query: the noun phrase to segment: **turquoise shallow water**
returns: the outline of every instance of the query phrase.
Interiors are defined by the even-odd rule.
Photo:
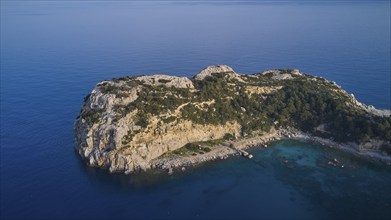
[[[136,217],[159,218],[182,218],[186,217],[195,218],[236,218],[319,219],[370,219],[374,218],[387,219],[391,214],[390,188],[391,182],[391,176],[390,167],[329,148],[312,143],[285,140],[273,143],[267,149],[261,148],[253,148],[249,150],[255,157],[251,160],[240,157],[232,157],[226,160],[212,162],[188,169],[185,173],[177,169],[172,177],[157,171],[140,174],[131,177],[123,175],[110,175],[105,172],[90,168],[84,170],[91,181],[98,182],[101,187],[108,187],[115,191],[122,191],[123,195],[142,196],[131,210],[139,210],[133,213]],[[335,167],[328,164],[335,157],[344,167]],[[144,210],[145,206],[155,211],[150,213],[139,213]],[[125,218],[128,212],[114,214]]]
[[[385,168],[381,164],[371,163],[364,159],[350,155],[349,153],[310,143],[294,141],[283,141],[272,144],[273,149],[261,151],[256,151],[257,160],[269,160],[275,158],[270,165],[274,172],[275,177],[284,183],[297,190],[298,193],[310,200],[314,208],[320,208],[327,212],[324,217],[328,216],[334,218],[371,218],[372,213],[377,213],[385,218],[390,216],[390,197],[391,193],[390,188],[391,182],[390,167]],[[337,159],[343,167],[335,167],[328,164],[328,162]]]
[[[80,109],[83,99],[100,80],[127,75],[162,72],[182,76],[192,76],[209,64],[229,64],[238,72],[249,73],[276,68],[295,68],[336,81],[361,101],[382,108],[391,108],[390,51],[390,5],[389,1],[331,2],[292,1],[281,3],[258,1],[171,2],[167,1],[1,1],[1,82],[0,195],[0,219],[17,218],[94,218],[182,218],[305,218],[309,219],[332,218],[390,218],[391,182],[390,167],[353,157],[347,154],[303,142],[279,142],[269,149],[253,149],[254,159],[249,161],[239,157],[208,164],[172,176],[156,173],[150,173],[128,176],[107,173],[84,165],[73,149],[73,123]],[[337,158],[346,165],[343,169],[327,166],[328,159]]]

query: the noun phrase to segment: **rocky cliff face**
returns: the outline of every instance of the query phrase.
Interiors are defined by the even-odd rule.
[[[296,70],[278,70],[266,71],[261,74],[249,75],[239,75],[230,67],[222,65],[208,67],[203,70],[192,79],[165,75],[157,75],[133,77],[129,77],[100,82],[85,99],[79,115],[74,125],[75,134],[74,138],[75,148],[88,165],[107,169],[113,172],[122,172],[127,173],[151,168],[152,161],[168,152],[178,149],[188,143],[220,139],[228,135],[237,138],[245,135],[265,132],[272,126],[285,126],[285,119],[290,116],[278,117],[274,114],[280,108],[265,110],[267,105],[274,106],[273,102],[282,94],[286,97],[287,82],[296,80],[299,84],[308,81],[316,81],[322,89],[326,84],[325,90],[330,96],[335,92],[334,98],[339,97],[347,102],[346,106],[357,109],[365,107],[337,86],[322,79],[305,75]],[[377,114],[388,118],[390,114],[385,111],[374,110],[366,112],[373,115]],[[321,131],[328,134],[327,127]],[[297,109],[299,105],[291,107]],[[319,121],[318,125],[324,121]]]
[[[189,78],[164,75],[153,75],[151,76],[142,76],[134,78],[125,78],[115,81],[104,81],[98,84],[86,98],[84,104],[74,125],[75,133],[75,147],[78,152],[86,161],[89,165],[108,169],[112,172],[123,172],[128,173],[133,171],[149,169],[151,166],[150,161],[169,151],[172,151],[181,147],[190,142],[205,141],[213,139],[219,139],[228,133],[238,136],[240,136],[240,125],[235,121],[217,125],[205,125],[195,124],[190,120],[178,119],[172,120],[173,117],[178,117],[181,108],[186,105],[177,106],[178,108],[172,111],[166,112],[156,112],[156,114],[148,119],[147,125],[138,125],[135,119],[138,109],[132,110],[121,115],[118,110],[120,106],[127,106],[139,97],[139,92],[143,90],[147,90],[148,86],[163,86],[169,88],[174,87],[180,89],[194,89],[193,83]],[[164,121],[168,118],[173,121]]]

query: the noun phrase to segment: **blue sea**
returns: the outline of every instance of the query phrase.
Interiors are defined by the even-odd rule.
[[[155,73],[164,73],[191,77],[208,65],[227,64],[240,73],[254,73],[269,69],[293,68],[335,81],[360,101],[379,108],[391,109],[390,28],[390,1],[113,1],[1,1],[1,194],[0,219],[169,219],[391,219],[391,166],[368,160],[312,143],[293,141],[274,142],[268,149],[251,149],[253,160],[235,157],[176,172],[171,176],[155,171],[132,175],[113,174],[86,166],[73,149],[73,124],[85,97],[99,81],[116,77]],[[345,167],[333,167],[326,163],[336,157]]]

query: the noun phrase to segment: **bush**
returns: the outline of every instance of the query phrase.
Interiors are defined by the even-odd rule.
[[[171,80],[161,79],[159,79],[158,82],[161,83],[165,83],[163,84],[167,83],[172,81]]]
[[[236,137],[232,134],[228,133],[226,133],[223,138],[225,140],[234,140],[235,138]]]

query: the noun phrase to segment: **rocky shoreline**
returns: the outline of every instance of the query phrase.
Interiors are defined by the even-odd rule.
[[[284,129],[274,130],[262,135],[248,138],[243,138],[231,141],[227,141],[221,144],[214,146],[211,151],[203,154],[188,156],[170,155],[166,156],[164,155],[152,161],[152,169],[157,169],[166,170],[169,175],[173,174],[175,170],[182,171],[186,171],[186,167],[196,166],[208,161],[223,160],[233,156],[245,156],[251,160],[252,155],[247,153],[245,150],[253,147],[258,147],[267,148],[270,142],[286,139],[301,140],[308,142],[312,142],[323,145],[322,146],[334,148],[348,152],[360,157],[377,159],[391,166],[391,156],[381,154],[380,152],[371,151],[361,152],[357,150],[358,146],[354,143],[346,144],[338,143],[332,140],[319,137],[301,131],[293,128]]]
[[[180,169],[184,171],[186,169],[185,167],[197,165],[207,161],[220,160],[226,159],[231,156],[240,155],[248,148],[257,146],[262,147],[267,147],[267,144],[272,141],[279,140],[285,137],[293,137],[297,131],[292,129],[288,130],[286,129],[274,130],[274,128],[271,132],[259,136],[247,138],[243,138],[236,140],[226,141],[221,144],[216,145],[212,147],[211,151],[202,154],[186,156],[176,155],[164,155],[152,161],[152,168],[167,170],[169,174],[172,174],[174,169]]]
[[[295,137],[294,138],[294,139],[314,142],[322,145],[327,147],[334,148],[348,152],[360,157],[367,158],[376,159],[385,163],[389,165],[391,165],[391,156],[383,154],[379,151],[362,151],[358,150],[359,146],[355,143],[338,143],[332,140],[310,135],[305,133],[302,134]]]

